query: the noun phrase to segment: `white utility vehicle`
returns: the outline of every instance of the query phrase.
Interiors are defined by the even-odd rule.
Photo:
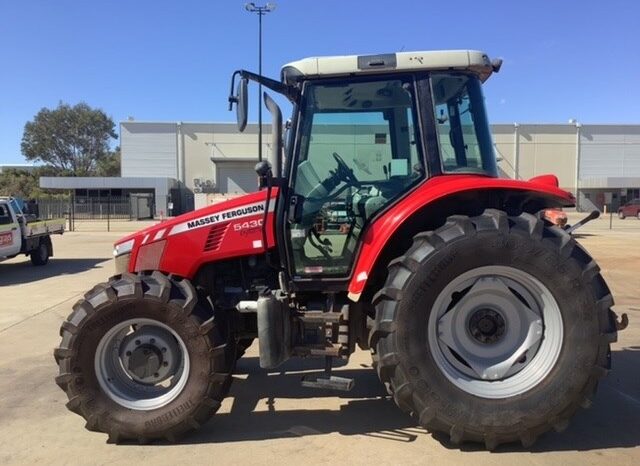
[[[0,262],[21,254],[29,256],[33,265],[45,265],[53,254],[53,249],[50,234],[63,234],[65,227],[65,220],[59,219],[40,221],[34,216],[25,213],[17,199],[13,198],[0,197]]]

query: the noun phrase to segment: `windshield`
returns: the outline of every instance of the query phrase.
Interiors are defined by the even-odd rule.
[[[464,173],[485,174],[491,176],[497,176],[496,161],[479,79],[473,76],[449,74],[432,74],[431,81],[435,115],[443,172],[448,173]]]

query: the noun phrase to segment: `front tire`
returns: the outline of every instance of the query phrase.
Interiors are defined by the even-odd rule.
[[[483,442],[489,450],[500,444],[519,441],[525,446],[531,446],[538,436],[550,429],[563,430],[578,407],[590,405],[598,380],[606,374],[609,366],[609,344],[617,338],[611,310],[613,300],[595,262],[568,234],[529,214],[511,217],[500,211],[488,210],[479,217],[452,216],[438,231],[418,234],[407,253],[391,262],[386,285],[374,298],[377,317],[370,337],[378,373],[399,406],[429,430],[446,433],[454,445],[466,441]]]
[[[235,354],[234,345],[227,342],[229,333],[221,316],[215,316],[207,300],[200,297],[189,281],[154,273],[123,274],[95,287],[74,305],[74,310],[61,327],[62,344],[53,353],[60,370],[55,382],[66,392],[69,399],[66,407],[86,419],[86,429],[108,433],[110,442],[133,440],[141,443],[158,439],[173,441],[179,436],[202,425],[217,411],[230,386]]]

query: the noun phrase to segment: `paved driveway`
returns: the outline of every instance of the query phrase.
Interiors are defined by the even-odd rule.
[[[66,395],[53,383],[57,371],[51,351],[59,343],[58,328],[81,293],[112,274],[111,244],[121,233],[69,233],[55,239],[56,256],[47,267],[35,268],[26,260],[17,258],[0,264],[0,437],[0,464],[178,463],[263,464],[514,464],[523,465],[552,464],[574,465],[600,464],[623,465],[640,464],[640,224],[609,232],[604,220],[584,229],[581,241],[598,259],[618,301],[617,310],[628,312],[632,323],[613,347],[614,370],[601,386],[592,409],[578,413],[564,434],[548,433],[529,452],[513,445],[489,454],[473,445],[454,449],[419,428],[387,398],[365,352],[355,353],[348,365],[337,369],[356,379],[356,389],[345,395],[300,387],[300,374],[321,368],[313,361],[291,361],[286,367],[291,373],[269,372],[259,369],[255,344],[239,363],[231,394],[213,420],[178,445],[107,445],[106,435],[85,431],[83,419],[65,409]]]

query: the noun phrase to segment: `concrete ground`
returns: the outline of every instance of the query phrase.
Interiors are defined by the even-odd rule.
[[[73,464],[188,463],[255,464],[296,463],[319,464],[468,464],[481,465],[504,464],[535,465],[640,464],[640,220],[615,221],[610,232],[608,218],[592,222],[582,230],[579,240],[598,260],[616,299],[616,312],[628,312],[631,324],[613,346],[613,371],[600,386],[593,408],[579,413],[564,434],[548,433],[529,451],[515,445],[502,447],[496,452],[487,452],[471,444],[456,449],[425,432],[389,400],[371,367],[368,353],[356,352],[349,364],[337,370],[356,378],[356,388],[346,395],[300,387],[301,372],[319,369],[313,361],[290,361],[288,374],[260,370],[255,346],[240,360],[231,393],[218,414],[198,432],[175,445],[107,445],[105,435],[84,430],[84,420],[65,409],[66,395],[53,383],[57,370],[51,351],[59,343],[58,328],[81,293],[112,274],[111,243],[123,233],[77,232],[54,238],[56,256],[47,267],[35,268],[23,257],[0,263],[0,464]]]

